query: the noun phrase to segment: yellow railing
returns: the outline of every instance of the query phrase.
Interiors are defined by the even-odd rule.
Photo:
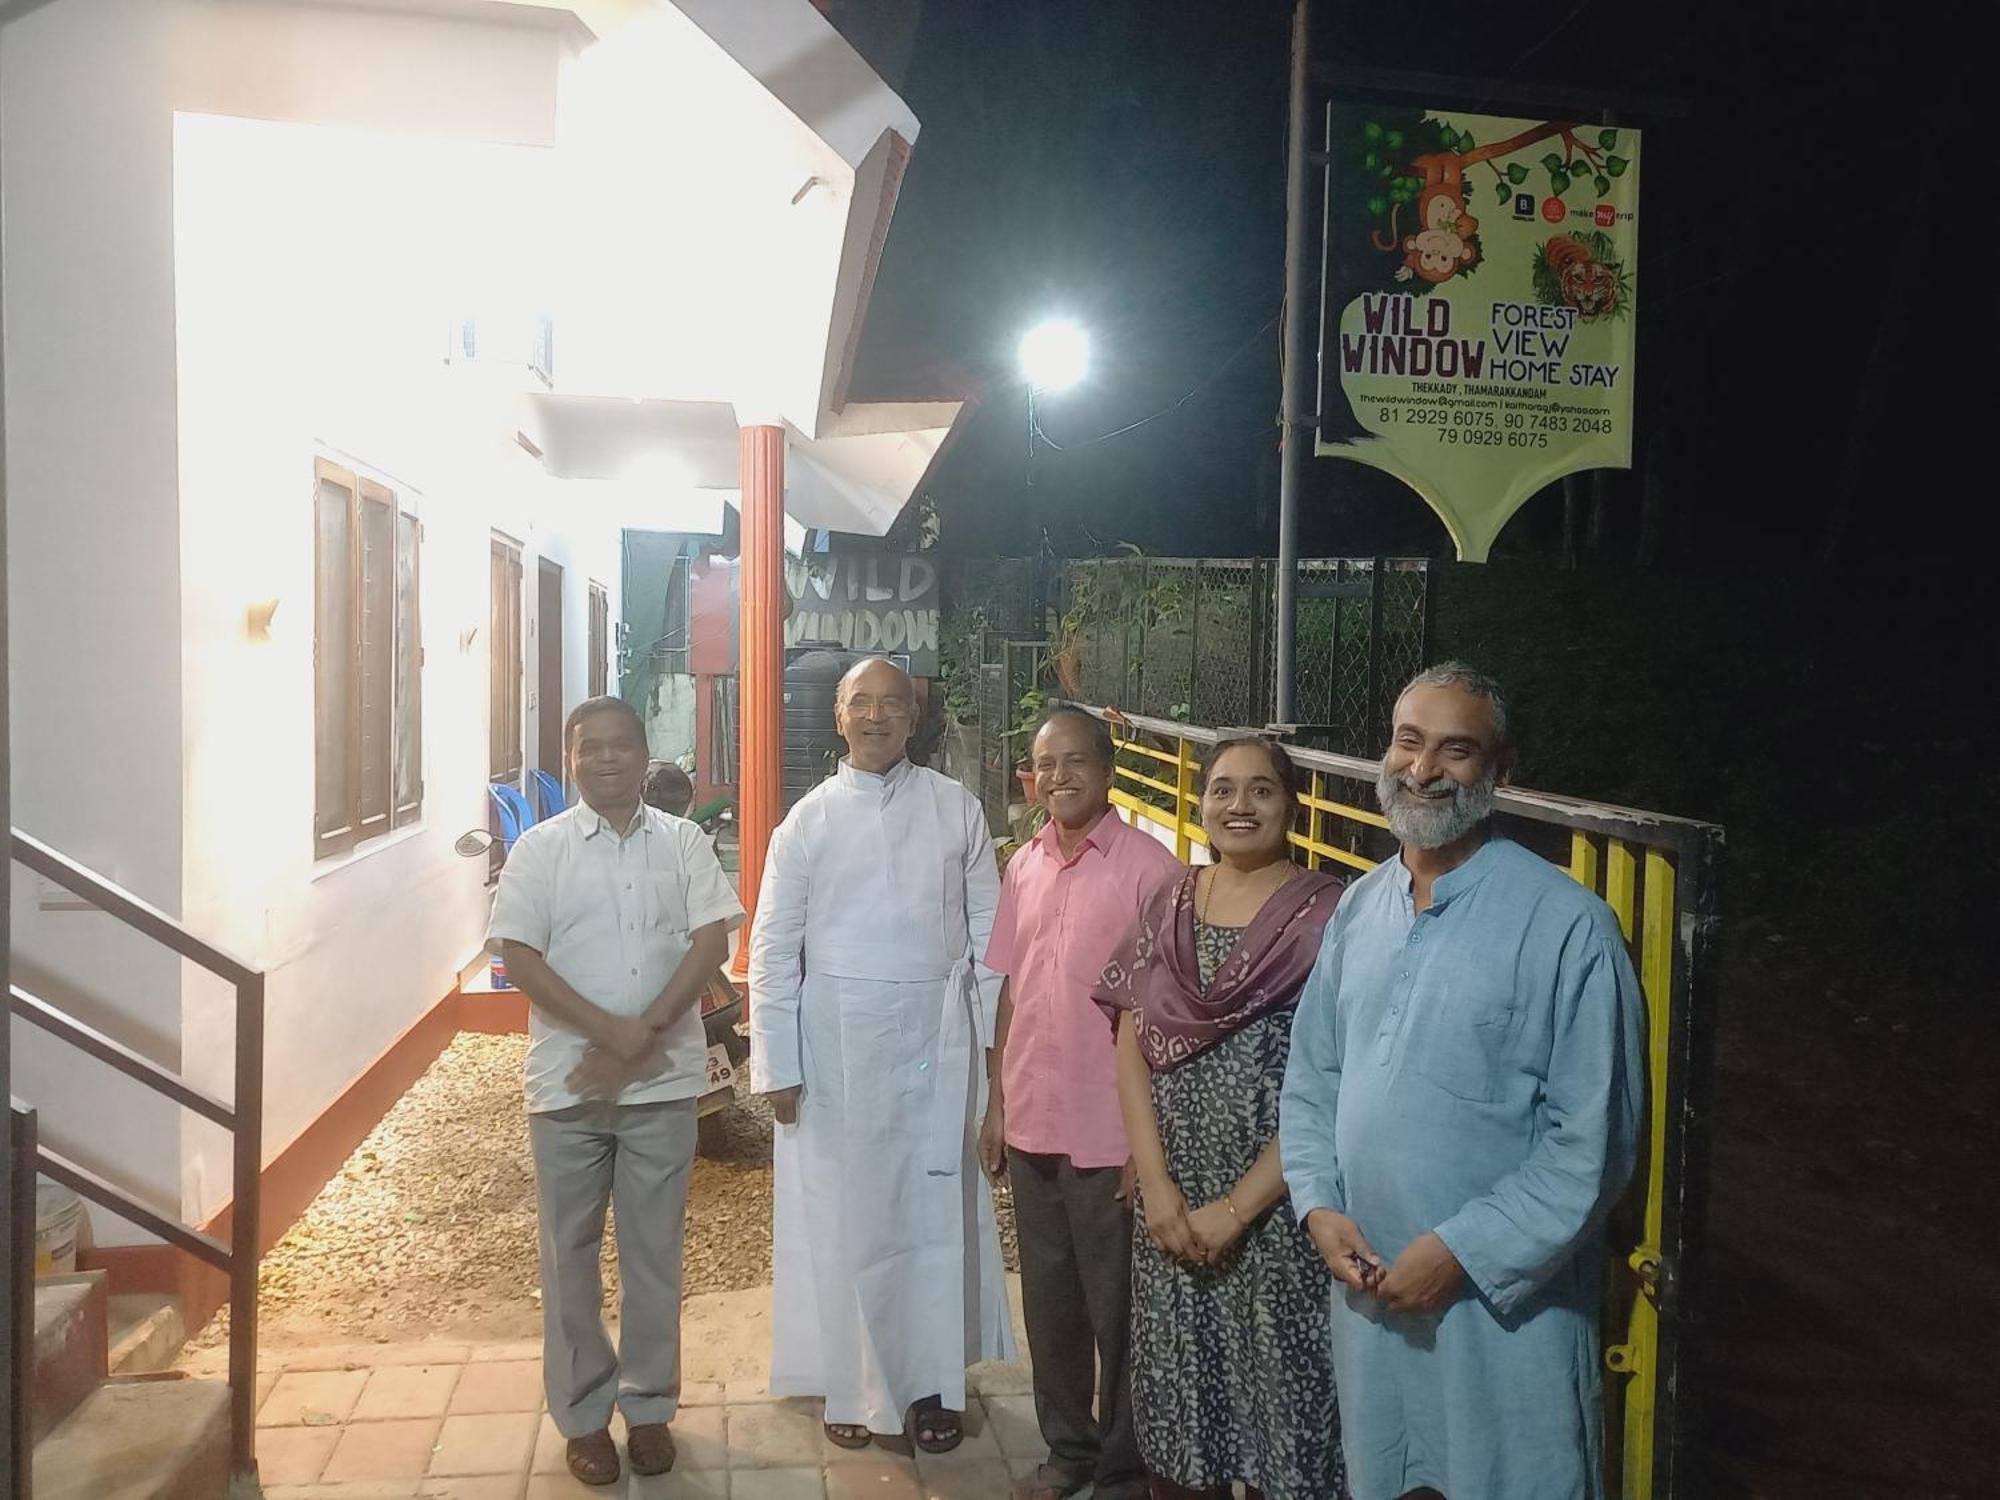
[[[1610,905],[1631,947],[1648,1006],[1648,1110],[1642,1174],[1612,1224],[1613,1263],[1607,1287],[1604,1338],[1607,1446],[1621,1500],[1672,1500],[1680,1467],[1675,1386],[1683,1245],[1693,1232],[1698,1200],[1688,1167],[1689,1121],[1701,1104],[1706,1080],[1697,1007],[1705,1003],[1722,829],[1709,824],[1509,787],[1500,793],[1499,810],[1521,840],[1547,855]],[[1199,822],[1198,765],[1203,751],[1232,732],[1092,708],[1110,723],[1119,756],[1110,800],[1133,816],[1166,830],[1183,861],[1208,840]],[[1309,782],[1291,840],[1311,868],[1334,863],[1365,872],[1391,849],[1383,816],[1358,801],[1371,800],[1377,765],[1357,758],[1287,747]]]

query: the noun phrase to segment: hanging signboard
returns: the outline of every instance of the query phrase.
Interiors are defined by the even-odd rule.
[[[1567,473],[1631,466],[1637,273],[1639,139],[1629,128],[1340,102],[1330,106],[1317,453],[1381,468],[1413,487],[1443,519],[1463,561],[1483,561],[1504,523],[1533,493]]]

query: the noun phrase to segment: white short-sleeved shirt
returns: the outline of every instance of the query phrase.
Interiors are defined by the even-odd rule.
[[[511,940],[539,951],[554,971],[589,1002],[617,1015],[640,1015],[657,998],[689,950],[691,931],[719,920],[732,929],[743,920],[743,910],[703,832],[694,824],[643,804],[622,839],[599,813],[582,803],[527,829],[514,845],[503,868],[487,934],[490,948]],[[588,1046],[585,1036],[555,1025],[531,1005],[530,1047],[525,1070],[526,1109],[535,1114],[582,1103],[564,1084]],[[706,1084],[705,1035],[697,1003],[667,1032],[667,1064],[657,1075],[626,1087],[616,1098],[621,1105],[695,1098]]]

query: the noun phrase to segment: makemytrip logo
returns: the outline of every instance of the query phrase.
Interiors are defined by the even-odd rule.
[[[1594,220],[1596,227],[1608,230],[1615,226],[1616,218],[1616,212],[1612,204],[1601,203],[1595,206],[1594,215]]]

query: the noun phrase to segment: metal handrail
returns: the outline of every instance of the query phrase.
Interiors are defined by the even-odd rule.
[[[89,901],[92,905],[231,983],[239,985],[262,978],[261,972],[223,949],[203,939],[168,914],[16,827],[11,830],[11,858]]]
[[[231,1250],[221,1241],[152,1208],[98,1174],[46,1146],[37,1145],[38,1172],[109,1209],[143,1229],[224,1272],[230,1271]]]
[[[235,1112],[227,1105],[189,1084],[182,1076],[164,1068],[107,1035],[73,1017],[15,984],[9,987],[12,1013],[227,1129],[234,1128]]]
[[[229,1369],[232,1475],[255,1481],[255,1423],[257,1284],[260,1253],[265,977],[261,971],[190,931],[176,919],[30,835],[12,829],[10,857],[150,939],[230,983],[237,993],[233,1104],[225,1104],[109,1036],[17,986],[10,986],[8,1010],[158,1093],[231,1131],[233,1139],[229,1243],[152,1209],[92,1171],[36,1143],[29,1183],[38,1171],[229,1276]]]
[[[1716,832],[1716,824],[1532,789],[1504,786],[1495,791],[1498,811],[1541,823],[1677,846],[1687,840],[1706,841]],[[1280,731],[1270,726],[1201,726],[1077,702],[1073,705],[1116,727],[1125,726],[1150,734],[1209,746],[1239,735],[1279,736]],[[1321,771],[1373,785],[1380,770],[1380,761],[1285,744],[1288,757],[1301,769]]]

